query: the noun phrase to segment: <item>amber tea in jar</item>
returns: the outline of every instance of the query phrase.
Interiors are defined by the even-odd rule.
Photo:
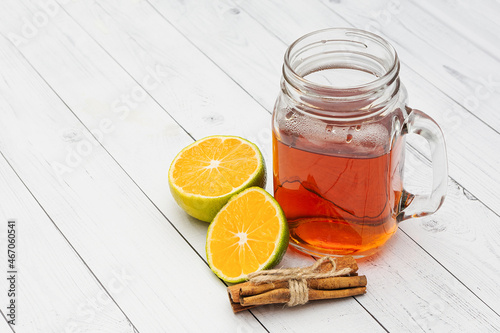
[[[426,113],[407,107],[407,94],[399,79],[399,60],[393,47],[379,36],[357,29],[326,29],[303,36],[290,46],[285,55],[281,88],[273,113],[273,164],[274,196],[284,210],[289,224],[291,245],[302,251],[315,255],[350,255],[361,257],[373,254],[384,245],[396,231],[398,221],[434,213],[443,202],[446,193],[447,165],[444,138],[438,125]],[[430,195],[414,195],[404,190],[403,177],[405,154],[405,136],[408,132],[424,136],[430,142],[433,165],[433,188]]]

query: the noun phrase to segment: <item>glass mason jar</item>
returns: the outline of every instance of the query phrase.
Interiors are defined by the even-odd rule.
[[[274,196],[283,209],[289,223],[291,244],[300,250],[315,255],[352,255],[359,258],[373,254],[396,232],[398,222],[409,218],[427,215],[437,211],[443,202],[447,186],[447,165],[445,144],[441,130],[434,120],[422,112],[407,106],[407,93],[399,78],[400,63],[393,47],[379,36],[358,29],[326,29],[308,34],[300,38],[289,47],[285,54],[280,92],[273,112],[273,164]],[[413,195],[403,188],[403,175],[405,155],[405,136],[408,132],[421,135],[430,143],[433,173],[433,191],[428,195]]]

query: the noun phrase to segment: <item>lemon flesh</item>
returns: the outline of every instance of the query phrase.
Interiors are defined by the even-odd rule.
[[[217,213],[228,201],[231,197],[247,188],[254,186],[264,187],[266,174],[264,161],[261,153],[256,145],[244,139],[234,136],[210,136],[196,141],[179,152],[172,162],[169,171],[169,187],[175,200],[189,215],[206,222],[211,222]]]
[[[287,221],[281,208],[274,198],[263,189],[257,187],[253,187],[243,191],[232,198],[218,213],[208,228],[206,250],[208,263],[213,272],[225,282],[236,283],[244,281],[249,273],[271,268],[280,262],[288,246],[289,233]]]

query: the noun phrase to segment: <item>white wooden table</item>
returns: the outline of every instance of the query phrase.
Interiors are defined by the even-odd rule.
[[[390,1],[292,0],[283,1],[109,0],[5,0],[0,5],[0,267],[5,273],[0,280],[0,332],[373,332],[491,332],[500,330],[500,148],[500,2],[491,0]],[[305,33],[327,27],[356,27],[381,34],[395,46],[402,61],[402,79],[408,90],[412,106],[424,110],[438,121],[446,136],[449,161],[448,197],[436,215],[403,222],[395,237],[380,254],[360,262],[360,272],[369,278],[367,295],[332,301],[317,301],[301,307],[268,306],[233,315],[223,283],[207,268],[204,249],[207,224],[188,217],[173,201],[167,185],[167,169],[176,152],[194,140],[213,134],[235,134],[254,141],[263,151],[271,178],[271,146],[270,115],[279,87],[283,54],[288,44]],[[410,137],[405,182],[415,191],[427,192],[430,182],[429,153],[426,143]],[[8,293],[7,220],[16,219],[16,325],[9,325]],[[280,266],[311,264],[312,258],[288,251]]]

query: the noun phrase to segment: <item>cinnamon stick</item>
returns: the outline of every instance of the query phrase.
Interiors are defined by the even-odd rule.
[[[326,290],[330,290],[350,288],[357,287],[363,287],[367,285],[367,281],[366,276],[362,275],[362,276],[335,277],[315,279],[309,279],[307,282],[309,289]]]
[[[315,279],[307,279],[307,285],[309,289],[317,289],[330,290],[348,288],[366,286],[367,280],[365,276],[349,276],[347,277],[331,277]],[[255,285],[249,284],[240,287],[239,292],[239,298],[233,300],[238,303],[240,297],[254,295],[262,293],[273,289],[288,288],[289,281],[280,281],[278,282]]]
[[[358,268],[358,266],[355,260],[352,256],[346,256],[342,257],[339,257],[335,258],[336,264],[336,270],[340,270],[346,268],[351,268],[351,274],[357,272]],[[320,273],[321,272],[326,272],[331,270],[332,269],[332,265],[329,261],[325,261],[319,268]]]
[[[245,306],[251,306],[281,303],[287,303],[290,299],[290,290],[286,288],[279,288],[281,289],[276,289],[260,294],[252,296],[242,297],[240,300],[240,305]],[[357,287],[353,288],[334,290],[322,290],[310,289],[308,290],[309,300],[334,299],[364,294],[366,291],[366,287]]]
[[[284,281],[285,285],[281,281],[279,282],[270,283],[259,285],[255,285],[251,282],[247,282],[234,285],[227,288],[229,294],[232,301],[239,302],[240,294],[240,290],[246,290],[246,288],[252,288],[258,286],[264,286],[258,288],[264,288],[256,290],[263,290],[259,292],[263,292],[273,289],[281,288],[285,288],[288,286],[288,282]],[[340,270],[346,268],[351,268],[351,275],[357,275],[358,266],[355,260],[352,256],[347,256],[345,257],[341,257],[335,258],[336,264],[336,270]],[[332,268],[332,264],[328,261],[324,261],[319,268],[318,272],[329,272]],[[252,293],[248,293],[244,292],[244,295],[248,295],[257,294],[258,292]],[[329,289],[327,288],[315,288],[318,289]],[[315,287],[310,286],[311,289]],[[358,286],[362,286],[361,284]]]
[[[229,296],[230,302],[230,304],[232,308],[234,313],[236,313],[244,311],[256,307],[254,306],[244,306],[239,303],[240,302],[234,302]]]

